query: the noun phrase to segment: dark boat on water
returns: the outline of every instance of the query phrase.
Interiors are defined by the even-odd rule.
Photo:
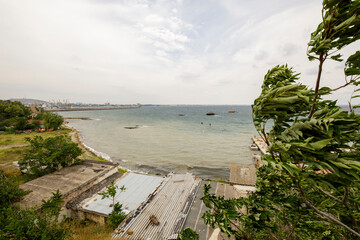
[[[211,116],[211,115],[215,115],[215,113],[211,112],[207,112],[206,115]]]

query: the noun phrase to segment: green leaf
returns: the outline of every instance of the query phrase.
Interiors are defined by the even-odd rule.
[[[338,55],[331,56],[331,60],[332,59],[336,61],[339,61],[340,62],[344,60],[340,58],[343,56],[340,54],[336,54]]]
[[[319,150],[323,148],[327,145],[333,140],[331,139],[323,139],[325,140],[321,140],[313,143],[310,143],[311,147],[315,150]]]
[[[334,26],[334,31],[336,31],[342,28],[352,24],[355,19],[356,19],[356,15],[355,14],[349,18],[348,19],[344,21],[340,24],[335,27]]]

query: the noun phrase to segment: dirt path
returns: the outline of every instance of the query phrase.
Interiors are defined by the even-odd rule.
[[[28,146],[31,144],[13,144],[15,145],[10,145],[0,146],[0,150],[12,148],[21,147]]]

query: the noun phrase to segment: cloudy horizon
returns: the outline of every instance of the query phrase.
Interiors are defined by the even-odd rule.
[[[287,64],[300,74],[300,81],[309,86],[314,87],[317,70],[317,61],[309,62],[306,55],[306,49],[310,36],[321,20],[321,9],[322,1],[306,0],[241,1],[231,0],[211,0],[205,1],[167,0],[79,0],[75,1],[45,0],[32,1],[10,0],[0,0],[0,63],[1,99],[18,98],[32,98],[44,100],[66,99],[72,102],[130,104],[134,103],[151,104],[231,104],[244,105],[251,104],[260,93],[263,77],[269,69],[279,64]],[[328,62],[324,65],[323,85],[334,87],[341,85],[344,81],[343,72],[344,63]],[[335,95],[340,104],[346,104],[352,92],[352,88],[344,88]],[[344,50],[345,56],[360,48],[359,42]]]

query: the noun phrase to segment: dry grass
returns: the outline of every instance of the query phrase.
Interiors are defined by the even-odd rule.
[[[15,161],[19,161],[23,157],[25,153],[28,149],[28,147],[17,147],[15,148],[1,149],[0,152],[0,168],[4,170],[5,171],[12,171],[16,172],[17,169],[13,166],[13,162]]]
[[[101,225],[93,222],[87,221],[80,221],[74,220],[71,230],[73,234],[70,240],[90,240],[94,239],[99,240],[108,240],[112,239],[113,230],[110,227]]]

